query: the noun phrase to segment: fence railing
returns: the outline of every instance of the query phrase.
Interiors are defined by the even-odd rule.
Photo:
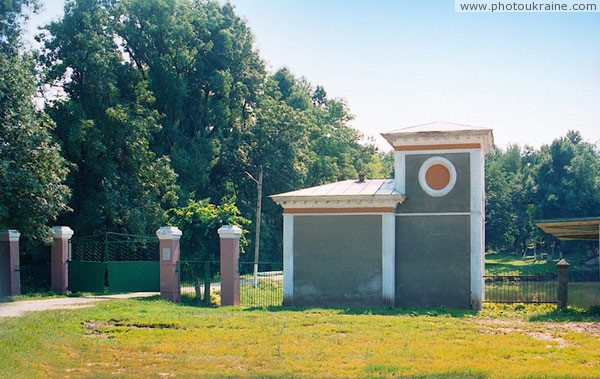
[[[558,303],[559,293],[558,275],[552,274],[544,275],[490,275],[484,276],[485,286],[485,302],[500,303]],[[566,305],[581,308],[588,308],[594,306],[600,306],[600,271],[595,268],[573,270],[568,272],[568,279],[566,297]]]
[[[179,266],[180,274],[181,302],[188,304],[195,304],[208,306],[217,304],[217,296],[220,290],[220,261],[180,261]],[[214,296],[211,302],[211,292]]]
[[[253,267],[253,263],[240,262],[240,304],[245,306],[256,307],[281,306],[283,301],[283,270],[282,263],[259,263],[258,268],[258,273],[255,280]]]
[[[265,262],[258,265],[258,274],[254,280],[253,263],[240,262],[239,266],[240,278],[240,306],[257,307],[280,306],[283,300],[283,277],[282,264]],[[220,277],[220,261],[181,261],[179,265],[181,288],[181,301],[186,304],[207,306],[219,304],[219,297],[221,288]]]
[[[71,255],[70,260],[75,261],[90,261],[94,262],[119,261],[158,261],[158,252],[159,240],[154,236],[134,235],[110,232],[107,233],[84,237],[72,238],[69,242],[71,246]]]
[[[592,306],[600,306],[600,271],[597,269],[586,269],[588,270],[569,271],[568,294],[568,298],[567,305],[583,308],[588,308]]]
[[[557,303],[558,289],[558,279],[556,275],[491,275],[484,276],[485,286],[485,302],[504,303]]]

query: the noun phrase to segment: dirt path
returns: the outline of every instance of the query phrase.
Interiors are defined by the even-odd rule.
[[[18,317],[23,315],[27,312],[40,311],[58,309],[69,309],[92,306],[95,302],[117,299],[136,298],[154,296],[159,294],[155,292],[139,292],[133,293],[101,296],[79,297],[51,298],[51,299],[32,300],[0,303],[0,318],[9,317]]]

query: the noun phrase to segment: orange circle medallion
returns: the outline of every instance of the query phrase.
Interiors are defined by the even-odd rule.
[[[438,164],[434,164],[427,169],[425,176],[426,182],[429,187],[434,190],[441,190],[445,188],[449,184],[450,180],[450,173],[448,169],[444,165]]]

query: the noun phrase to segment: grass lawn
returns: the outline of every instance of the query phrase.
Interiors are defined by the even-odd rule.
[[[534,261],[530,259],[522,260],[520,255],[493,253],[486,255],[485,269],[486,275],[557,275],[556,264],[558,260],[548,263],[544,260]],[[548,287],[535,282],[529,283],[525,282],[515,283],[511,286],[501,283],[486,282],[486,296],[491,299],[496,299],[495,290],[503,293],[502,298],[518,299],[522,301],[539,299],[556,298],[556,293],[551,294],[547,293]],[[568,304],[585,308],[596,305],[600,305],[600,281],[569,281]],[[570,269],[571,273],[573,270],[598,269],[583,265],[581,259],[572,259]],[[553,287],[551,291],[556,291],[558,287]]]
[[[556,274],[557,270],[556,266],[557,260],[547,263],[545,259],[543,260],[534,261],[530,259],[522,260],[520,255],[514,255],[503,253],[490,253],[485,255],[485,269],[486,275],[529,275],[552,274]]]
[[[548,377],[585,378],[600,377],[600,318],[572,309],[557,313],[552,306],[489,305],[481,312],[438,310],[381,310],[303,309],[201,308],[175,305],[159,299],[144,300],[111,300],[89,308],[32,313],[21,318],[0,320],[0,377],[282,377],[403,377],[426,378]]]

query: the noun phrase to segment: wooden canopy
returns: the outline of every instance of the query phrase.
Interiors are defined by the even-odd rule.
[[[536,221],[536,225],[541,228],[545,232],[551,234],[560,240],[599,240],[600,228],[600,217],[594,217],[590,218],[568,219],[544,220]]]

